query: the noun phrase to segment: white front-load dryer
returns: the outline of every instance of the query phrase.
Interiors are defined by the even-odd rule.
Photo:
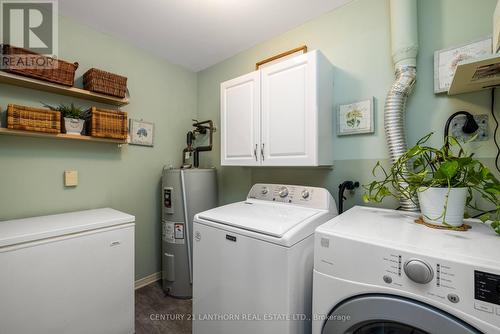
[[[475,221],[466,221],[472,228],[466,232],[434,229],[414,223],[417,215],[399,211],[361,207],[355,207],[316,229],[315,236],[313,303],[313,334],[386,334],[390,333],[407,334],[466,334],[479,333],[500,334],[500,238],[488,225]]]
[[[256,184],[251,188],[246,201],[230,204],[197,214],[194,219],[193,272],[193,334],[303,334],[311,332],[312,283],[314,232],[316,227],[334,217],[337,211],[333,198],[326,189],[310,187],[267,184]]]

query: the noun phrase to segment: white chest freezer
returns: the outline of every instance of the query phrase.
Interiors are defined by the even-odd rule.
[[[120,334],[134,333],[134,216],[108,208],[0,222],[0,333],[17,334],[35,333],[40,334],[87,334],[91,333]]]

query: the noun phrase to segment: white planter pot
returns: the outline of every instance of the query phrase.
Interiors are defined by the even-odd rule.
[[[467,195],[467,188],[454,188],[450,189],[446,188],[429,188],[418,192],[418,197],[423,218],[426,223],[436,225],[449,225],[457,227],[463,224],[464,213]],[[445,202],[448,196],[447,203]]]
[[[65,129],[67,134],[78,135],[80,135],[83,129],[84,123],[85,121],[81,119],[69,118],[64,118]]]

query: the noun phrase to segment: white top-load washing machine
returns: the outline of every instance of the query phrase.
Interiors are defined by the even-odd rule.
[[[376,333],[448,334],[483,333],[491,334],[500,333],[500,238],[488,225],[475,221],[466,221],[472,228],[466,232],[433,229],[414,223],[417,215],[398,211],[360,207],[355,207],[319,227],[315,234],[315,250],[313,300],[313,334]]]
[[[335,201],[326,189],[310,187],[267,184],[256,184],[251,189],[246,200],[220,207],[197,214],[194,219],[193,274],[193,334],[266,334],[310,333],[310,323],[312,296],[312,282],[314,231],[316,227],[337,215]]]

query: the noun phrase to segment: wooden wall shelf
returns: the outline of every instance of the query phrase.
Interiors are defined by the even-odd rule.
[[[53,83],[51,83],[6,72],[0,70],[0,83],[8,84],[26,88],[34,89],[42,91],[79,98],[116,106],[123,106],[129,104],[128,98],[120,98],[97,93],[74,87],[69,87]]]
[[[96,142],[109,143],[121,145],[129,143],[126,140],[112,139],[87,136],[82,136],[66,134],[54,134],[38,132],[30,131],[16,130],[5,128],[0,128],[0,135],[7,135],[20,136],[40,138],[47,138],[67,140],[75,140],[91,142]]]

